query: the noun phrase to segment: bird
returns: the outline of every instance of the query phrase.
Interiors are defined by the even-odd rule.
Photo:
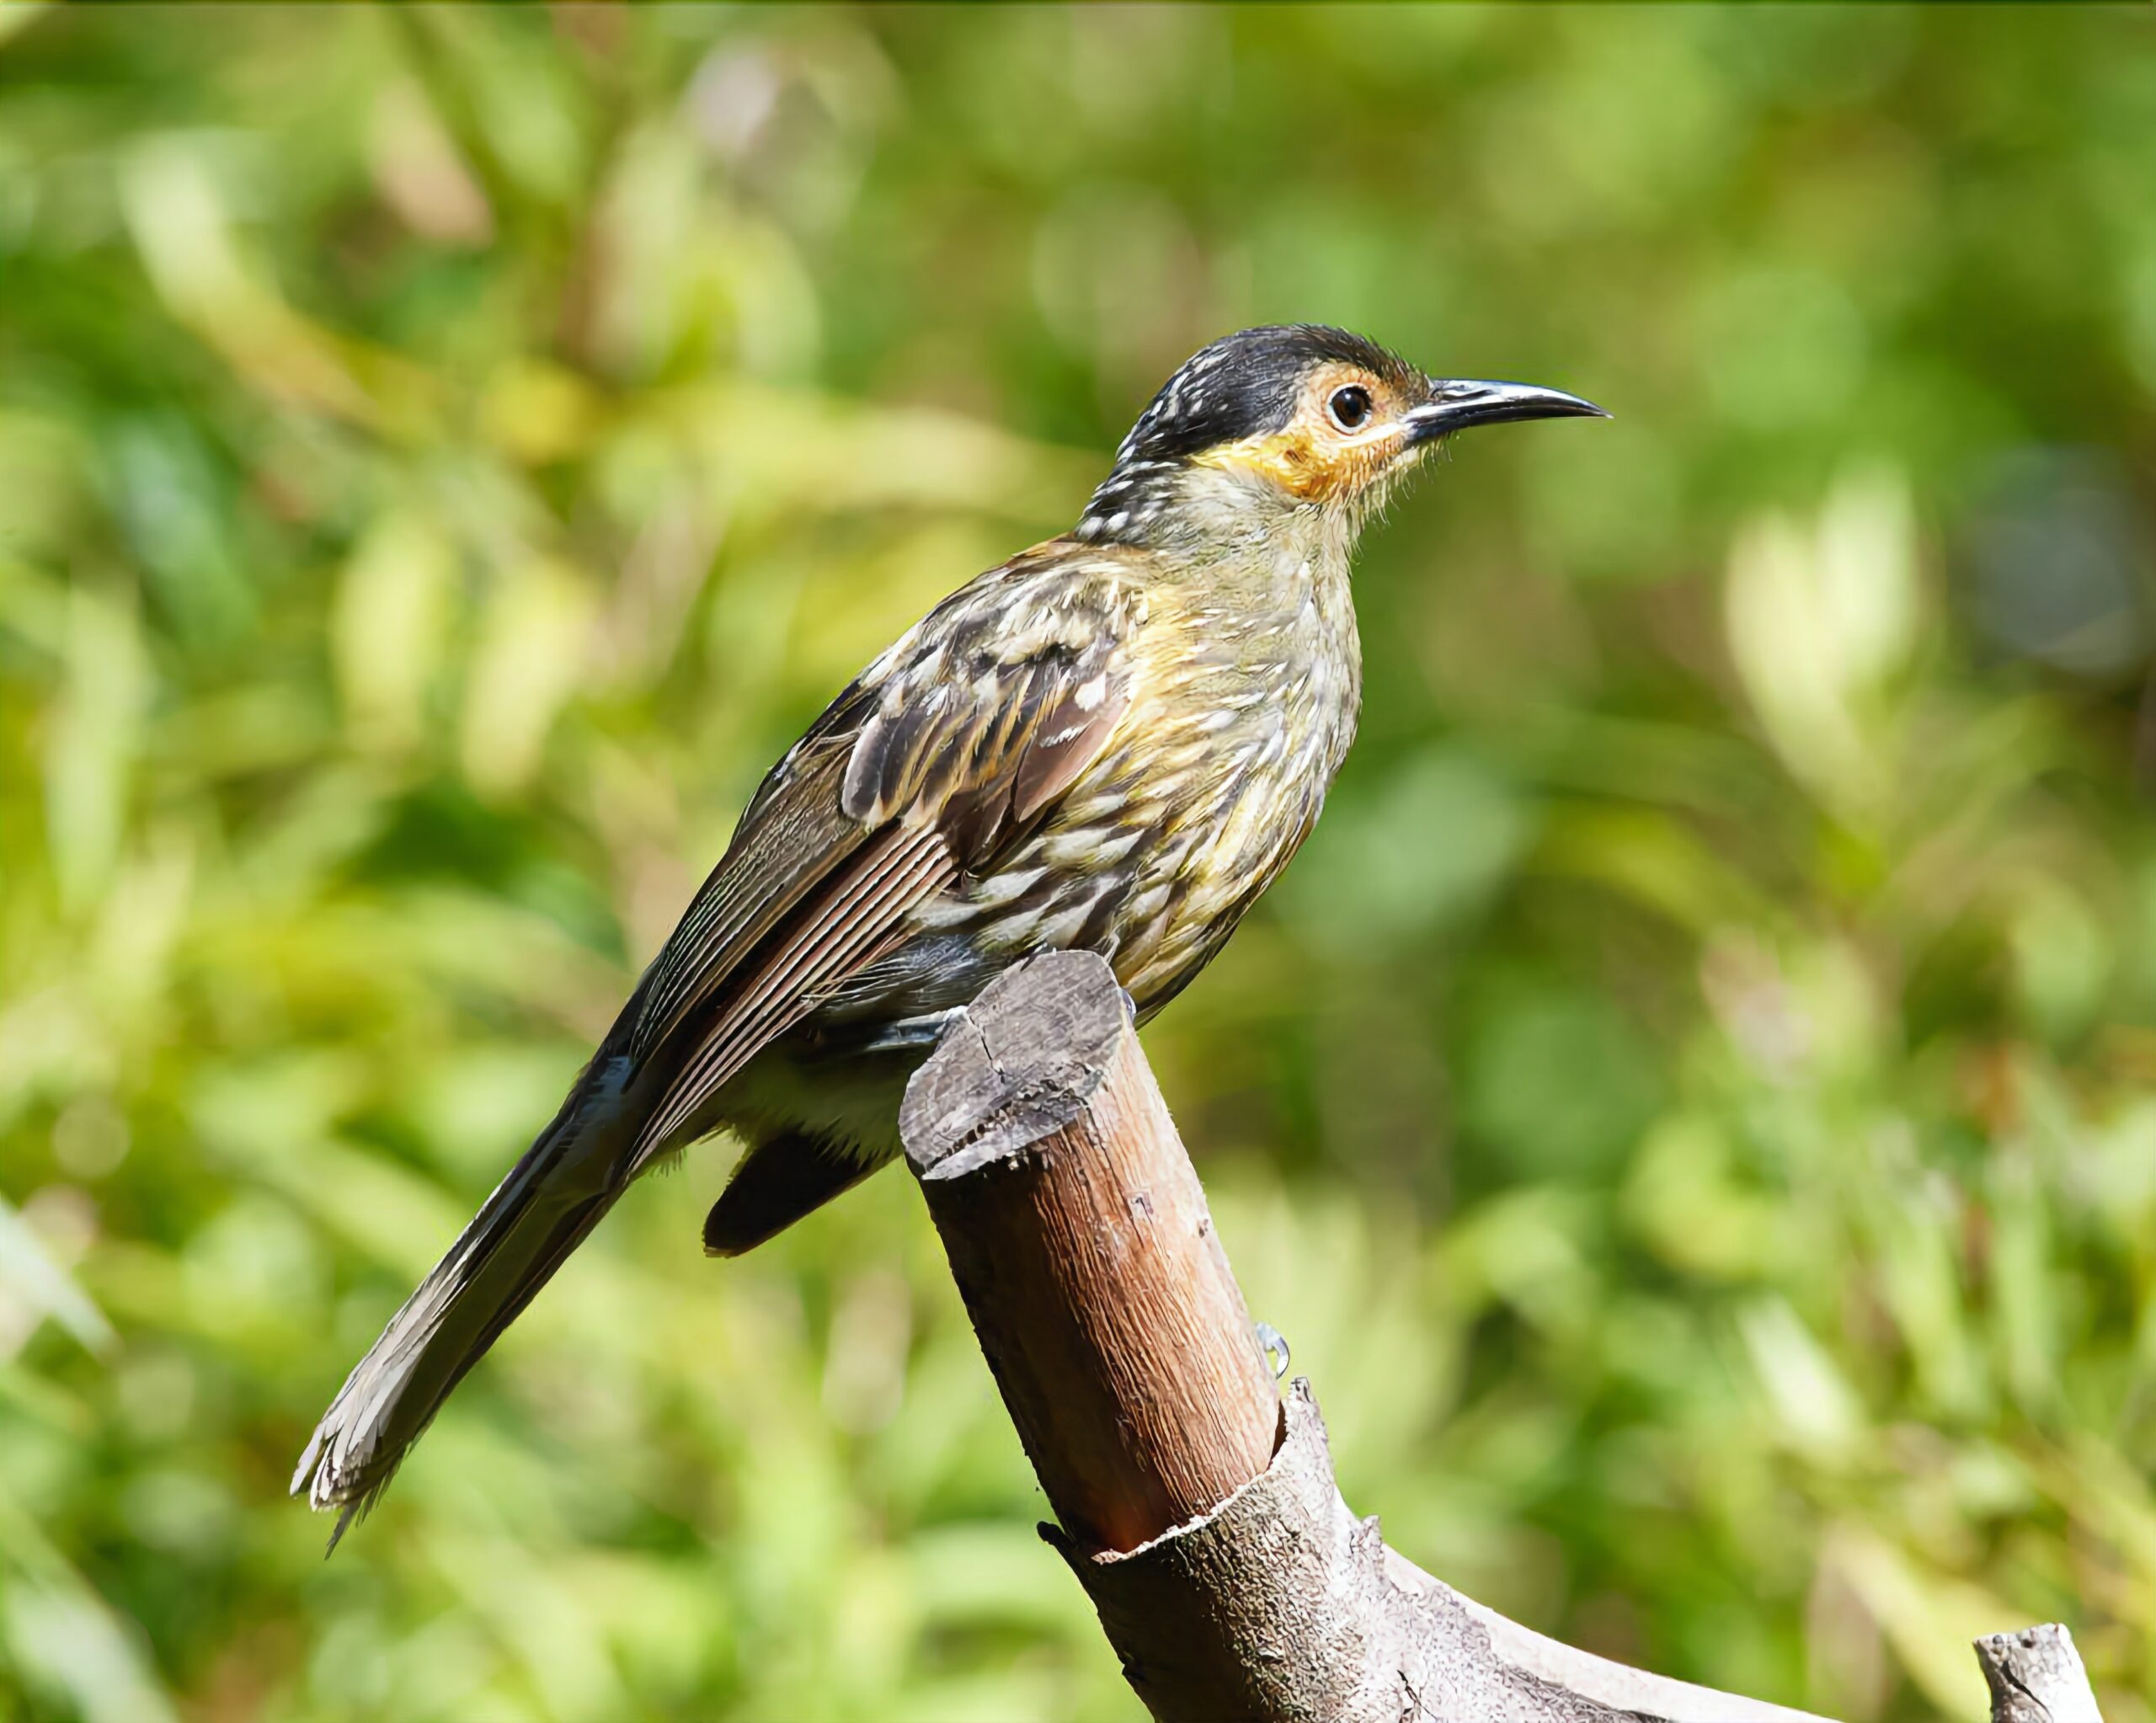
[[[979,574],[936,605],[843,690],[763,779],[719,859],[553,1117],[350,1374],[306,1447],[291,1490],[339,1516],[329,1548],[376,1500],[456,1385],[639,1175],[723,1128],[746,1145],[703,1226],[707,1253],[738,1256],[810,1213],[896,1155],[903,1089],[948,1024],[1004,968],[1043,950],[1088,949],[1107,958],[1142,1024],[1196,978],[1310,835],[1356,733],[1362,662],[1349,572],[1359,533],[1400,483],[1457,430],[1507,421],[1608,415],[1581,397],[1535,385],[1433,378],[1367,338],[1320,324],[1250,328],[1209,344],[1182,364],[1139,417],[1072,529]]]

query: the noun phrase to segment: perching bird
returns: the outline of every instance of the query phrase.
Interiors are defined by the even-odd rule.
[[[1091,948],[1107,959],[1144,1022],[1197,975],[1309,835],[1356,729],[1361,669],[1348,563],[1361,527],[1396,482],[1450,431],[1508,420],[1601,413],[1576,396],[1520,384],[1434,381],[1364,339],[1327,327],[1253,328],[1211,344],[1183,364],[1139,418],[1073,530],[979,576],[938,605],[846,687],[764,780],[718,862],[550,1123],[348,1378],[306,1449],[292,1486],[346,1523],[376,1496],[451,1390],[639,1174],[696,1138],[728,1128],[748,1147],[703,1228],[712,1255],[742,1253],[842,1192],[895,1154],[901,1091],[949,1018],[1016,959],[1047,948]]]

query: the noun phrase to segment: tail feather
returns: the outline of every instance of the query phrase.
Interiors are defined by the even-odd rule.
[[[618,1130],[612,1128],[619,1082],[602,1080],[595,1087],[587,1080],[500,1185],[355,1367],[319,1423],[300,1460],[291,1489],[318,1510],[342,1509],[328,1544],[332,1550],[349,1525],[371,1507],[451,1390],[612,1205],[626,1186]]]
[[[762,1243],[866,1177],[881,1164],[874,1155],[817,1139],[803,1133],[788,1132],[751,1146],[737,1166],[704,1224],[703,1243],[707,1255],[736,1256]]]

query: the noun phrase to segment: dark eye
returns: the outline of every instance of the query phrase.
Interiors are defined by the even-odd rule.
[[[1358,385],[1349,385],[1333,391],[1326,403],[1327,413],[1332,423],[1340,429],[1351,432],[1358,429],[1369,420],[1374,408],[1369,390]]]

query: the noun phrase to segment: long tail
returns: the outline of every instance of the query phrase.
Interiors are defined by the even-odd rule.
[[[541,1134],[351,1373],[320,1422],[301,1459],[291,1488],[318,1509],[342,1509],[328,1544],[332,1550],[352,1520],[371,1506],[451,1391],[611,1206],[628,1182],[622,1147],[620,1070],[627,1062],[595,1061],[552,1123]]]

